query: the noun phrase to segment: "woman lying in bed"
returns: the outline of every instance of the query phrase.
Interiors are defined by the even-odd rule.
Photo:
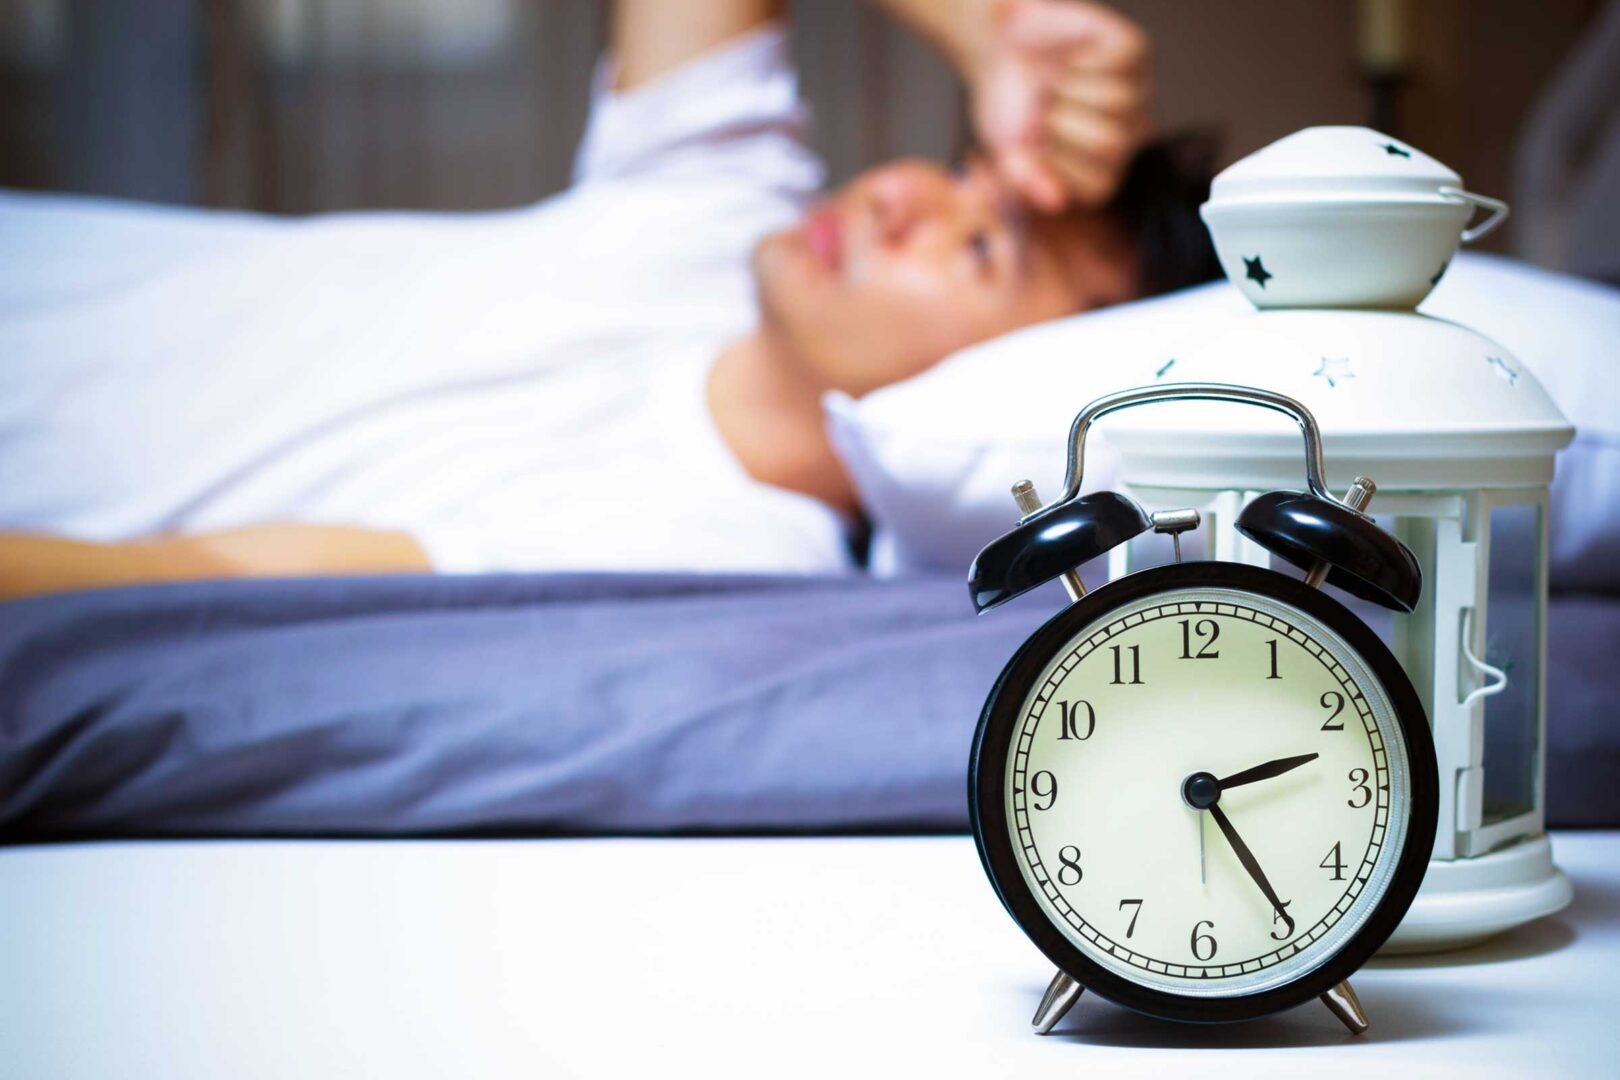
[[[848,567],[845,530],[858,505],[823,430],[820,395],[833,388],[857,395],[921,372],[955,350],[1026,324],[1202,281],[1218,273],[1196,210],[1208,187],[1208,165],[1191,146],[1148,142],[1146,43],[1140,30],[1108,7],[1071,0],[886,0],[884,5],[940,47],[965,78],[986,156],[953,173],[920,161],[896,161],[817,198],[822,166],[807,149],[786,42],[770,0],[622,0],[571,191],[526,210],[465,216],[349,215],[305,222],[118,207],[31,196],[0,197],[0,363],[8,368],[0,411],[0,576],[0,596],[192,577],[417,571],[636,569],[826,572]]]

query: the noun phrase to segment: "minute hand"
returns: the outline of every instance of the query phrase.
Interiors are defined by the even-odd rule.
[[[1218,785],[1222,790],[1276,777],[1318,758],[1318,753],[1313,753],[1278,759],[1249,768],[1217,781]]]
[[[1286,914],[1284,902],[1280,900],[1251,851],[1238,834],[1222,809],[1216,804],[1208,808],[1241,863],[1274,908],[1281,919],[1291,928],[1294,921]]]

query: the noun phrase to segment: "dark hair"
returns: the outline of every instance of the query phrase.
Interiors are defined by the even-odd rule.
[[[1209,281],[1222,275],[1208,232],[1199,215],[1199,206],[1207,200],[1218,152],[1218,140],[1207,131],[1183,131],[1151,141],[1135,154],[1119,189],[1108,208],[1125,229],[1138,252],[1140,296],[1148,297]]]

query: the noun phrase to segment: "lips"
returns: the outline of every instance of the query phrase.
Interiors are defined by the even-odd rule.
[[[843,245],[842,226],[836,210],[831,207],[823,206],[811,212],[805,220],[804,229],[807,243],[813,255],[822,266],[829,271],[836,270],[841,266],[843,255]]]

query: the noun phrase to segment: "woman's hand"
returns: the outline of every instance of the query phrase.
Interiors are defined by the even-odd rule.
[[[333,574],[385,574],[429,571],[427,555],[414,539],[404,534],[335,526],[291,523],[270,523],[221,532],[105,543],[38,534],[0,532],[0,602],[31,595],[172,581],[250,577],[282,577]]]
[[[1072,204],[1096,208],[1114,195],[1134,154],[1149,135],[1150,74],[1148,37],[1139,26],[1110,7],[1087,0],[1008,0],[995,9],[987,35],[966,75],[971,89],[974,125],[1000,175],[1022,197],[1043,212],[1057,212]]]

